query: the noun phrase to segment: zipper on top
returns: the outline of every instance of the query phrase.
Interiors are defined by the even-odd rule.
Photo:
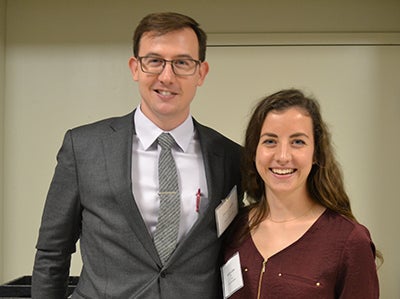
[[[267,260],[264,260],[262,263],[262,267],[260,275],[259,280],[258,286],[257,299],[260,299],[261,294],[261,290],[263,275],[264,275],[266,266]]]

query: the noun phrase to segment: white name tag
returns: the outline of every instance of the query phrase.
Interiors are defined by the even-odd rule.
[[[226,264],[221,267],[221,275],[222,279],[223,289],[224,298],[229,298],[231,295],[244,286],[243,278],[241,270],[240,259],[238,252],[228,260]]]
[[[219,238],[228,227],[234,219],[238,213],[237,187],[234,186],[227,198],[223,200],[221,204],[216,208],[215,212],[217,229],[217,234]]]

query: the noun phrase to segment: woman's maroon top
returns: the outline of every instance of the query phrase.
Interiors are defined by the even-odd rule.
[[[299,240],[272,256],[266,262],[256,248],[250,235],[238,246],[230,244],[226,246],[224,254],[225,262],[237,252],[239,253],[244,282],[244,286],[230,297],[231,299],[242,298],[251,299],[256,298],[281,299],[296,298],[312,299],[323,298],[360,299],[379,298],[379,288],[375,260],[375,247],[371,240],[369,232],[366,227],[348,219],[335,212],[327,209]]]

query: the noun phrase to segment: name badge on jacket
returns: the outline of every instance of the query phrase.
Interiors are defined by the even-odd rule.
[[[215,212],[217,228],[217,234],[219,238],[228,227],[234,219],[238,213],[238,208],[237,189],[236,184],[228,195],[228,197],[223,200],[220,205],[216,208]]]

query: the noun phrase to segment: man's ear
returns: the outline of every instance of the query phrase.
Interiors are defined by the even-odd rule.
[[[130,69],[132,76],[132,77],[134,81],[138,81],[139,67],[139,63],[137,59],[138,58],[132,57],[131,56],[128,62],[128,65]]]
[[[199,67],[199,73],[198,86],[201,86],[204,82],[205,78],[209,71],[209,64],[205,61],[206,62],[202,62]]]

